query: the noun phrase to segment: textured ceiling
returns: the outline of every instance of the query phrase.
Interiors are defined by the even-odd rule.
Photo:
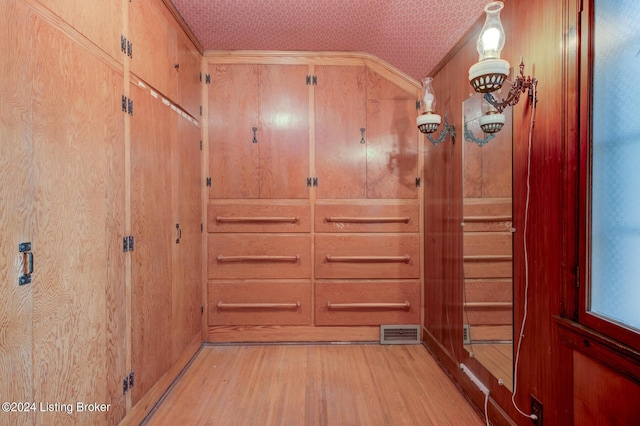
[[[483,13],[483,7],[489,0],[208,0],[171,0],[204,49],[209,50],[273,50],[296,51],[346,51],[370,53],[387,62],[418,80],[431,71]]]

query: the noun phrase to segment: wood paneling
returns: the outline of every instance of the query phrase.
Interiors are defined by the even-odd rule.
[[[318,198],[366,198],[366,126],[366,73],[364,67],[335,66],[315,66],[318,84],[315,88],[315,169],[319,181],[316,193]],[[365,143],[363,143],[361,129],[365,129]]]
[[[184,37],[178,37],[177,41],[178,55],[178,97],[177,102],[183,109],[194,117],[200,119],[201,91],[201,83],[200,79],[201,73],[201,61],[202,57],[189,41],[186,41]]]
[[[118,0],[114,1],[106,1],[97,3],[91,7],[84,7],[84,0],[40,0],[41,3],[106,52],[121,63],[124,55],[120,49],[120,38],[123,28],[123,2]]]
[[[137,376],[132,395],[133,405],[144,395],[171,365],[171,356],[157,356],[169,347],[168,341],[172,333],[172,244],[176,239],[174,217],[172,207],[172,145],[177,135],[177,114],[159,100],[133,85],[131,85],[131,97],[135,103],[135,113],[131,121],[131,197],[131,214],[132,232],[135,238],[135,249],[132,253],[132,366]]]
[[[174,186],[173,203],[175,222],[180,225],[179,242],[173,245],[172,317],[171,322],[173,328],[172,339],[173,357],[171,361],[175,363],[195,335],[200,335],[201,328],[202,285],[201,281],[202,267],[201,244],[202,238],[201,225],[202,193],[200,140],[201,134],[200,129],[179,115],[178,122],[178,133],[180,137],[175,141],[173,149],[174,166],[172,172]]]
[[[257,135],[260,154],[259,167],[260,189],[260,198],[281,199],[308,198],[309,194],[306,177],[310,176],[309,163],[309,90],[305,83],[308,72],[308,66],[276,65],[261,65],[260,70],[257,98],[259,102],[259,118]]]
[[[208,90],[209,175],[212,179],[212,185],[209,194],[209,198],[258,198],[260,194],[259,167],[259,145],[252,143],[253,137],[252,127],[257,127],[259,119],[259,111],[257,105],[257,98],[259,78],[259,67],[255,65],[219,65],[209,64],[211,80]],[[228,122],[231,116],[233,125]]]
[[[419,189],[415,183],[418,176],[418,130],[415,124],[417,113],[415,100],[368,100],[367,105],[367,120],[366,148],[367,152],[366,171],[366,198],[389,199],[417,198]]]
[[[124,227],[124,118],[120,109],[123,75],[75,44],[64,34],[40,19],[35,19],[33,30],[33,104],[34,218],[36,224],[33,235],[38,275],[33,285],[33,368],[34,382],[32,400],[46,402],[98,401],[112,404],[110,411],[90,414],[93,423],[116,423],[124,415],[124,399],[121,386],[121,375],[125,368],[124,347],[124,314],[121,303],[124,293],[124,255],[121,251]],[[36,423],[55,423],[70,421],[67,412],[37,412]],[[75,411],[70,416],[80,423],[86,414]],[[82,364],[91,359],[90,365]]]
[[[368,66],[366,71],[367,83],[367,100],[386,100],[390,99],[399,100],[409,100],[414,101],[414,108],[417,97],[417,88],[413,86],[409,92],[405,84],[404,88],[397,85],[397,75],[386,75],[395,81],[392,81]]]
[[[33,71],[31,34],[33,29],[33,19],[23,4],[13,0],[1,0],[0,7],[4,11],[0,17],[0,49],[4,52],[15,52],[11,56],[4,54],[0,59],[0,133],[0,180],[2,187],[2,201],[0,205],[0,222],[2,229],[0,236],[0,301],[0,322],[3,326],[0,342],[0,394],[10,401],[30,401],[33,395],[32,352],[32,329],[33,285],[18,286],[18,280],[24,269],[23,257],[18,251],[18,245],[22,242],[33,242],[33,143],[31,110],[32,106],[32,90],[31,79]],[[3,413],[3,421],[13,424],[34,424],[36,413]],[[35,256],[40,248],[35,245]]]
[[[133,45],[132,59],[130,60],[131,72],[175,102],[177,101],[178,69],[174,68],[179,62],[177,39],[178,26],[171,14],[160,0],[149,0],[137,2],[129,2],[129,38]]]

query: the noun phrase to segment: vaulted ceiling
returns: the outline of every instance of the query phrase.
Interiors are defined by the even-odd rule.
[[[463,35],[480,17],[488,0],[171,0],[175,7],[205,50],[271,50],[294,51],[345,51],[371,53],[418,80],[428,74],[440,62]]]

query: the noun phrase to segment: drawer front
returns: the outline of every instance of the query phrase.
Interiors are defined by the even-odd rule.
[[[302,232],[310,232],[311,228],[310,219],[310,206],[301,204],[218,204],[214,203],[207,206],[207,232],[260,232],[264,233],[273,232],[289,233]]]
[[[270,281],[248,280],[246,281],[216,281],[208,283],[208,322],[210,326],[239,325],[311,325],[311,286],[310,281]]]
[[[315,278],[419,278],[419,235],[413,234],[347,235],[343,234],[326,234],[315,236]]]
[[[336,232],[355,233],[390,232],[395,233],[404,232],[419,233],[419,207],[417,203],[408,203],[395,205],[387,204],[368,204],[364,205],[348,204],[319,204],[315,206],[314,228],[316,232]]]
[[[208,238],[208,279],[264,278],[311,278],[311,236],[305,235],[225,234],[210,234]]]
[[[370,325],[393,324],[420,324],[420,288],[419,281],[360,281],[356,282],[340,281],[316,282],[315,291],[315,325]]]

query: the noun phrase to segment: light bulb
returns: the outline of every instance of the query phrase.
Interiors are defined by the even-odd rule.
[[[435,111],[436,102],[436,98],[433,89],[432,85],[433,77],[426,77],[422,79],[423,87],[423,91],[422,106],[425,112],[429,113]]]
[[[425,94],[424,100],[425,106],[425,110],[428,111],[433,111],[433,105],[435,98],[436,97],[432,94],[428,93],[429,94]]]
[[[500,19],[500,12],[504,6],[503,2],[496,1],[485,5],[486,19],[477,41],[477,49],[480,61],[487,59],[499,59],[500,55],[505,43],[505,34]]]

